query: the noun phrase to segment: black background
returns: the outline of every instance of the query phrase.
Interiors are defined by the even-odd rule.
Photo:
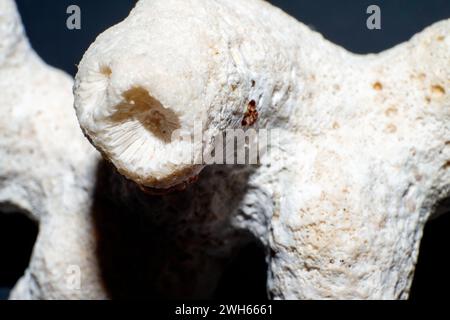
[[[407,40],[413,35],[434,22],[450,17],[450,0],[387,0],[383,1],[369,0],[271,0],[270,2],[286,11],[300,20],[323,34],[328,39],[343,46],[349,50],[358,53],[379,52]],[[17,0],[18,5],[30,39],[37,52],[49,63],[54,66],[65,70],[73,75],[76,71],[75,64],[79,62],[83,54],[99,33],[125,18],[130,10],[135,4],[136,0]],[[77,5],[81,8],[82,16],[82,30],[70,31],[65,27],[67,18],[66,9],[71,4]],[[372,4],[380,5],[382,13],[382,30],[367,30],[366,25],[367,16],[366,9]]]
[[[379,52],[407,40],[413,35],[432,23],[450,17],[450,0],[388,0],[384,1],[348,0],[306,0],[300,1],[272,0],[271,2],[323,34],[328,39],[343,46],[349,50],[358,53]],[[76,71],[76,66],[85,51],[99,33],[125,18],[130,10],[135,4],[135,0],[16,0],[23,19],[27,33],[34,48],[46,62],[73,75]],[[450,214],[430,222],[426,228],[411,296],[415,300],[448,298],[450,294],[445,293],[450,286],[450,275],[447,263],[448,247],[450,243]],[[5,297],[7,290],[3,288],[11,287],[26,267],[38,228],[30,221],[20,216],[0,214],[0,297]],[[256,247],[250,247],[245,249],[231,266],[229,271],[224,277],[216,296],[222,298],[264,298],[265,263],[263,253]],[[66,8],[74,3],[81,8],[82,18],[82,29],[70,31],[66,27]],[[367,7],[373,4],[379,5],[382,12],[382,30],[370,30],[366,29]]]

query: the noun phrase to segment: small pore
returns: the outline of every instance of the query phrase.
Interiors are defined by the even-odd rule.
[[[111,76],[112,72],[111,68],[107,66],[101,66],[100,69],[100,73],[105,76],[109,78]]]
[[[415,73],[410,75],[410,79],[417,79],[421,81],[423,81],[426,79],[426,75],[427,74],[423,73],[416,74]]]
[[[160,101],[151,96],[145,88],[136,87],[123,93],[124,100],[126,101],[117,107],[118,111],[111,117],[111,121],[118,122],[137,121],[155,137],[166,143],[170,142],[172,137],[172,133],[181,127],[178,116],[171,110],[163,106]]]
[[[381,82],[378,81],[373,84],[373,89],[377,91],[381,91],[383,88],[383,86]]]
[[[441,35],[437,37],[437,41],[441,42],[445,40],[445,36]]]
[[[388,118],[389,117],[396,115],[398,112],[397,108],[393,107],[391,107],[385,110],[385,114]]]
[[[186,181],[172,187],[165,189],[160,189],[148,187],[142,185],[138,185],[141,191],[148,195],[153,196],[162,196],[182,191],[186,190],[190,185],[194,184],[199,180],[199,176],[195,176],[191,177],[187,180]]]
[[[395,133],[397,131],[397,127],[393,124],[388,124],[386,127],[386,133]]]
[[[440,85],[433,85],[431,88],[432,93],[437,96],[441,96],[445,95],[446,91],[445,91],[444,87],[443,87]]]

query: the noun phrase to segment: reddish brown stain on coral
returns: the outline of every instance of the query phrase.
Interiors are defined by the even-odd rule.
[[[199,180],[199,176],[197,174],[196,176],[190,177],[187,182],[188,184],[192,184],[197,182]]]
[[[258,119],[259,114],[256,107],[256,102],[253,100],[251,100],[248,105],[247,107],[247,111],[245,112],[244,117],[242,121],[242,126],[252,126]]]
[[[450,169],[450,160],[447,160],[443,167],[444,170],[446,170]]]
[[[445,36],[441,36],[443,35],[437,37],[437,41],[441,41],[440,42],[445,40]]]

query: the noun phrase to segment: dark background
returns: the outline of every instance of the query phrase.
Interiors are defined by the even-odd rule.
[[[323,34],[328,39],[343,46],[349,50],[358,53],[379,52],[407,40],[413,35],[433,23],[443,19],[450,18],[450,0],[387,0],[383,1],[367,0],[274,0],[270,2],[286,11],[300,20]],[[124,19],[135,4],[136,0],[17,0],[18,5],[30,39],[35,49],[49,64],[65,70],[71,74],[75,74],[75,64],[79,62],[83,54],[99,33],[116,23]],[[82,16],[82,30],[69,31],[65,26],[67,17],[66,9],[70,4],[76,4],[81,8]],[[382,30],[371,31],[366,28],[367,10],[368,6],[373,4],[380,6],[382,13]]]
[[[343,46],[349,50],[358,53],[379,52],[407,40],[413,35],[433,23],[450,17],[450,0],[388,0],[384,1],[348,0],[305,0],[301,1],[273,0],[271,2],[323,34],[328,39]],[[31,42],[34,48],[46,62],[73,75],[76,71],[76,65],[89,45],[93,42],[98,34],[126,17],[129,11],[135,5],[135,0],[16,0]],[[450,294],[442,295],[450,285],[450,273],[446,263],[450,241],[450,213],[429,223],[426,228],[412,291],[411,299],[415,300],[448,298]],[[6,297],[8,290],[21,275],[28,261],[38,228],[28,219],[18,215],[0,215],[0,297]],[[243,250],[242,254],[232,263],[217,292],[216,297],[240,298],[241,297],[264,298],[265,265],[263,252],[255,245]],[[382,14],[382,30],[370,30],[366,29],[367,7],[373,4],[380,6]],[[67,6],[77,4],[81,9],[82,29],[70,31],[66,28]]]

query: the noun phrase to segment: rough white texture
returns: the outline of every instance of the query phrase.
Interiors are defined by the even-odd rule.
[[[126,20],[99,36],[81,61],[75,85],[75,108],[83,131],[108,160],[132,183],[102,164],[95,177],[96,156],[80,136],[70,110],[61,108],[70,103],[59,77],[53,87],[50,81],[33,83],[40,73],[53,74],[28,50],[21,50],[30,57],[11,67],[0,66],[0,109],[11,117],[0,121],[1,130],[8,133],[0,139],[0,201],[28,211],[41,219],[41,228],[30,268],[12,296],[18,298],[96,298],[132,296],[206,297],[211,294],[228,257],[244,243],[256,239],[266,247],[269,269],[268,292],[274,299],[407,299],[424,225],[440,201],[450,197],[450,20],[437,23],[404,44],[377,55],[358,56],[332,44],[271,5],[258,0],[141,0]],[[186,145],[166,138],[172,129],[192,130],[194,120],[203,120],[206,150],[212,147],[213,137],[226,128],[240,128],[249,104],[254,99],[260,116],[253,127],[281,130],[281,139],[272,152],[263,157],[259,166],[210,166],[203,169],[198,183],[184,191],[160,197],[147,196],[137,187],[170,188],[196,175],[204,166],[172,164],[171,155]],[[62,277],[68,260],[80,266],[83,273],[81,291],[68,291]],[[37,121],[32,112],[40,106],[47,121]],[[26,140],[23,128],[33,128],[42,135],[34,134]],[[7,71],[23,81],[11,86]],[[62,130],[59,135],[50,130],[54,122]],[[54,190],[44,188],[54,177]],[[29,148],[42,155],[27,155]],[[25,77],[20,70],[34,70]],[[16,112],[23,122],[11,118]]]
[[[93,255],[89,217],[96,165],[97,152],[83,137],[73,110],[72,79],[67,75],[46,65],[32,50],[25,36],[14,2],[9,0],[0,0],[0,133],[0,213],[7,214],[18,212],[24,213],[39,223],[39,235],[35,246],[31,263],[12,294],[12,298],[66,298],[73,297],[86,298],[95,296],[67,290],[66,271],[70,265],[91,266],[90,273],[86,275],[86,291],[99,291]]]

